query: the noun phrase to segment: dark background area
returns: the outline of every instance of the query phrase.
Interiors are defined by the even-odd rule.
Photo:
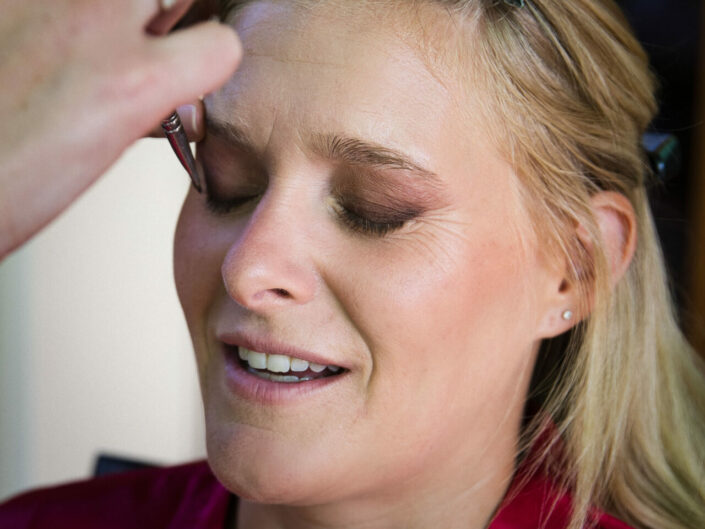
[[[694,187],[698,151],[695,143],[703,125],[698,121],[697,110],[699,102],[698,85],[702,31],[702,0],[623,0],[618,2],[624,10],[636,33],[649,54],[660,84],[659,101],[662,109],[652,125],[656,131],[672,133],[679,138],[683,154],[682,167],[678,176],[651,190],[652,206],[661,238],[675,294],[682,312],[690,305],[689,294],[689,243],[692,239],[692,226],[688,219],[694,218],[691,196]]]

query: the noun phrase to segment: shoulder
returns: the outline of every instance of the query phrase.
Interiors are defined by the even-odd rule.
[[[546,529],[566,529],[570,520],[572,499],[568,494],[558,493],[551,479],[543,475],[536,475],[527,479],[516,480],[496,514],[488,529],[534,529],[538,527]],[[629,525],[605,513],[594,511],[591,518],[595,522],[589,525],[591,529],[633,529]]]
[[[121,528],[153,528],[210,527],[209,521],[222,520],[227,509],[228,493],[217,481],[204,461],[171,467],[140,470],[31,491],[16,497],[0,506],[0,528],[27,529],[51,528],[56,529]]]

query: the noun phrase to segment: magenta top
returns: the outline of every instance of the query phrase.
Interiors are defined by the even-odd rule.
[[[0,505],[0,529],[224,529],[229,505],[236,507],[238,501],[215,478],[205,461],[172,467],[140,470],[27,492]],[[546,476],[533,476],[521,489],[512,493],[500,508],[488,529],[565,529],[568,519],[570,504],[569,497],[557,494]],[[596,529],[631,529],[626,524],[606,514],[595,513]]]

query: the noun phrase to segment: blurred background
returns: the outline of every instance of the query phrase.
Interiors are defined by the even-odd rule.
[[[673,291],[679,304],[681,320],[692,341],[702,355],[705,350],[705,125],[705,22],[705,8],[702,0],[618,0],[648,53],[660,84],[659,100],[662,109],[652,125],[656,131],[672,133],[679,138],[683,153],[683,162],[679,176],[651,189],[652,206],[672,280]]]
[[[202,411],[190,341],[176,295],[172,274],[172,239],[178,213],[190,181],[164,140],[145,139],[138,142],[78,202],[22,249],[0,263],[0,499],[28,488],[90,476],[97,453],[107,453],[162,464],[181,462],[205,456]]]
[[[106,453],[165,465],[205,456],[202,412],[190,342],[173,286],[171,256],[173,229],[189,181],[165,142],[158,140],[141,140],[82,198],[39,236],[0,264],[0,500],[25,489],[90,476],[97,453]],[[700,0],[624,0],[620,2],[651,57],[661,83],[662,112],[653,124],[656,130],[677,135],[685,152],[680,176],[652,189],[652,200],[684,326],[701,352],[705,349],[705,117],[705,10]]]

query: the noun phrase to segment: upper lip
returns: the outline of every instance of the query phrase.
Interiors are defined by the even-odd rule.
[[[218,334],[216,338],[223,343],[230,346],[236,346],[263,353],[284,355],[322,365],[331,365],[349,369],[349,367],[344,364],[320,354],[299,348],[288,343],[280,342],[274,340],[270,338],[250,335],[243,333],[238,332],[234,333],[226,333]]]

